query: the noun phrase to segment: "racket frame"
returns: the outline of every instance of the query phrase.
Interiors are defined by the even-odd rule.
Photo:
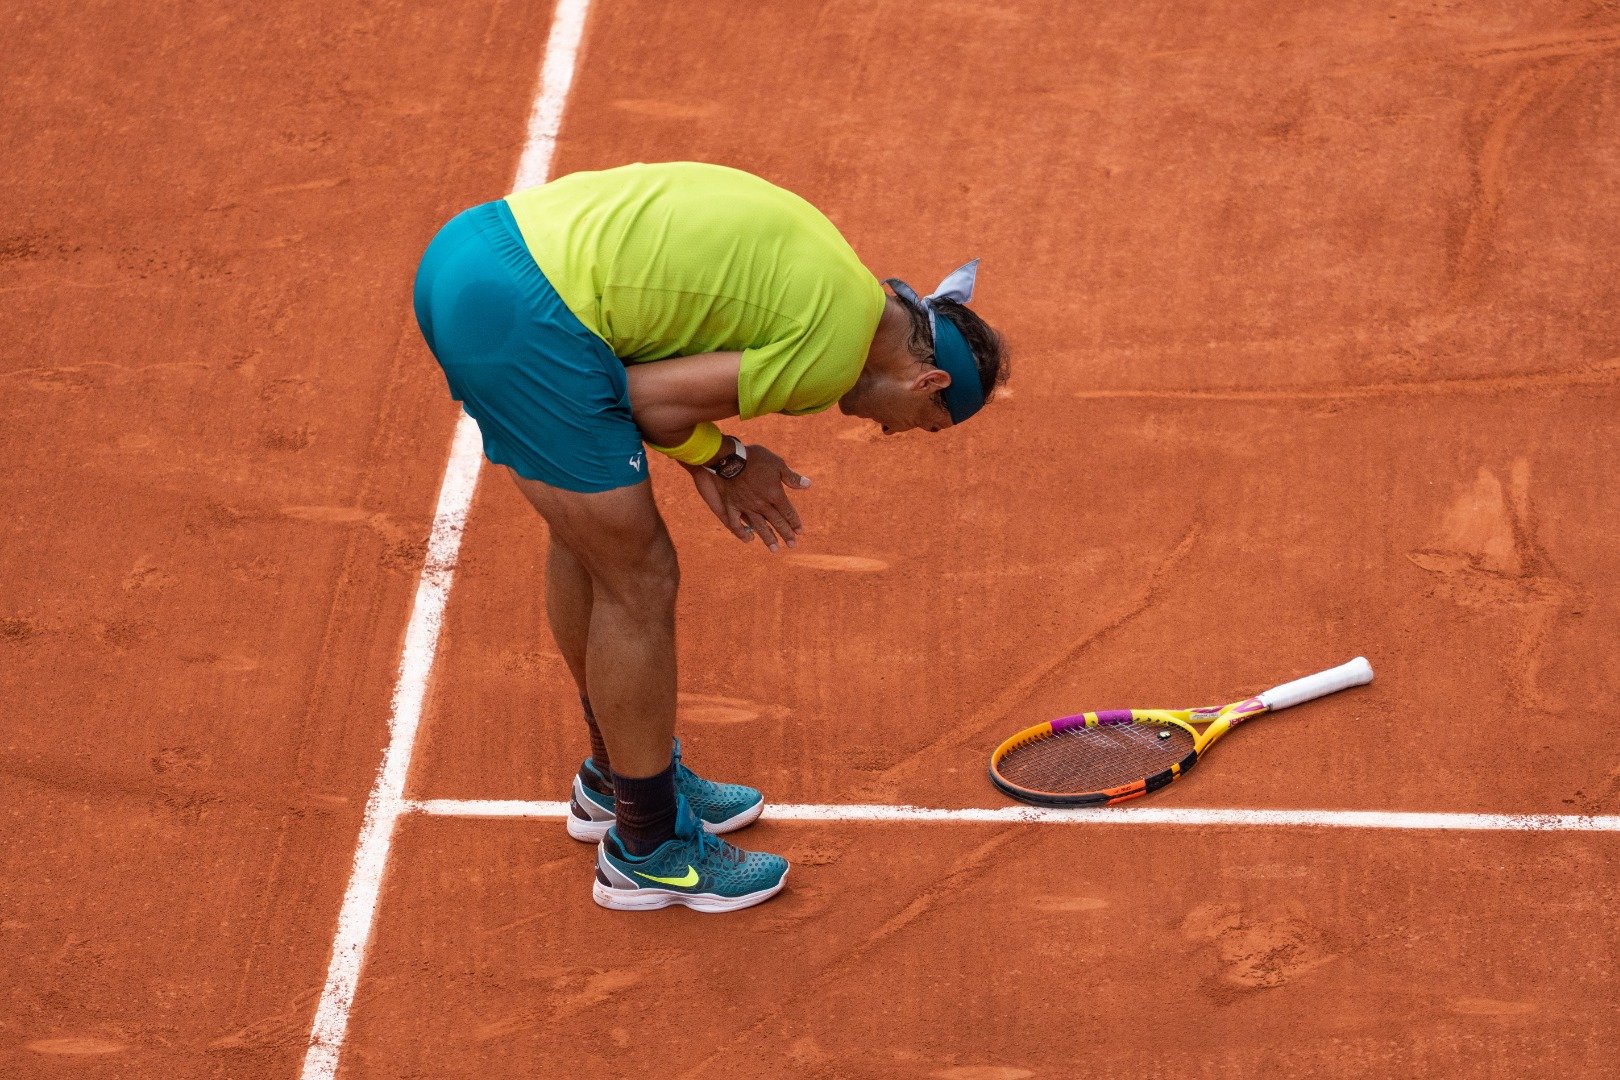
[[[1006,794],[1022,802],[1051,807],[1111,806],[1159,790],[1191,770],[1214,743],[1237,725],[1271,711],[1282,709],[1373,680],[1373,669],[1363,656],[1346,663],[1275,687],[1260,694],[1225,706],[1180,710],[1100,710],[1060,718],[1025,729],[1001,743],[992,754],[989,769],[991,781]],[[1081,793],[1040,792],[1017,785],[1001,776],[998,764],[1013,750],[1065,730],[1129,723],[1181,727],[1193,736],[1193,748],[1183,758],[1155,774],[1112,789]],[[1201,733],[1192,725],[1208,724]]]
[[[1269,711],[1258,696],[1224,706],[1181,710],[1139,709],[1094,711],[1058,718],[1021,731],[1003,742],[992,754],[989,777],[1000,790],[1020,801],[1051,807],[1107,806],[1133,799],[1165,787],[1195,766],[1207,749],[1235,725]],[[1001,776],[998,766],[1008,753],[1032,742],[1077,727],[1113,726],[1124,724],[1180,727],[1192,737],[1194,749],[1162,771],[1119,787],[1088,793],[1064,793],[1042,792],[1019,786]],[[1192,725],[1208,723],[1202,732]]]

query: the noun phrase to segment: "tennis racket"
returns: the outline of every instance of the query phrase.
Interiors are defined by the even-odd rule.
[[[1372,681],[1373,671],[1367,659],[1359,657],[1347,663],[1276,687],[1254,697],[1224,706],[1183,710],[1108,710],[1063,717],[1024,730],[1003,742],[992,754],[989,773],[995,785],[1015,799],[1042,806],[1098,806],[1119,803],[1161,789],[1188,772],[1223,734],[1246,720]],[[1200,734],[1193,724],[1209,724]]]

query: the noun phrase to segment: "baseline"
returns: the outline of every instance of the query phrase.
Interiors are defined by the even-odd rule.
[[[1012,806],[993,808],[931,808],[906,805],[860,804],[786,804],[767,807],[761,818],[768,821],[1009,823],[1089,825],[1145,825],[1286,827],[1451,831],[1569,832],[1620,832],[1620,815],[1503,814],[1321,810],[1126,807],[1070,809]],[[402,810],[429,816],[491,818],[556,818],[566,816],[569,804],[559,801],[437,799],[404,802]]]

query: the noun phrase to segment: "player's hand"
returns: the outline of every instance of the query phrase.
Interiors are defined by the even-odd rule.
[[[747,542],[757,535],[773,553],[783,543],[792,548],[803,531],[801,520],[785,489],[801,490],[810,486],[810,480],[794,471],[775,453],[760,445],[748,445],[747,465],[737,477],[728,481],[705,469],[694,467],[690,470],[699,493],[715,515],[738,539]]]

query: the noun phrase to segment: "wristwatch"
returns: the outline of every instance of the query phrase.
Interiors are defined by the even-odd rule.
[[[732,479],[739,475],[744,469],[746,465],[746,449],[741,440],[728,435],[734,447],[733,452],[719,459],[715,464],[702,466],[723,479]]]

